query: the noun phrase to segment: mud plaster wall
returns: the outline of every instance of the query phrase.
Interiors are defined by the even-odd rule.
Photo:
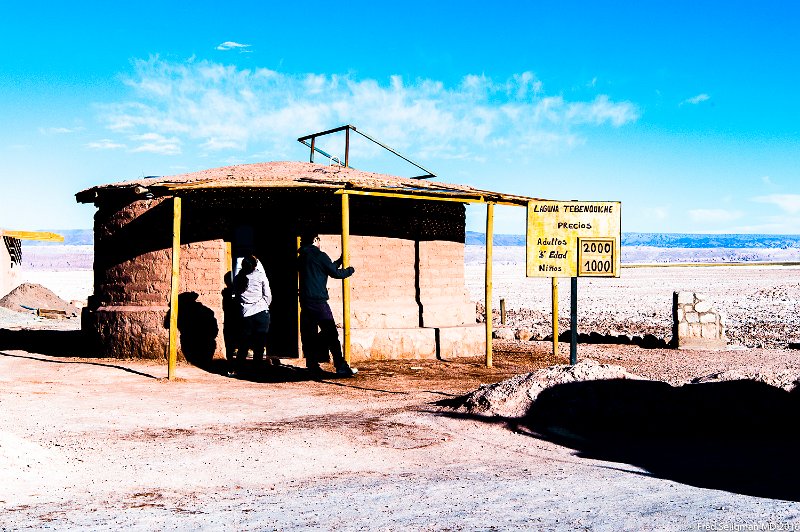
[[[397,238],[352,236],[350,240],[350,264],[357,270],[351,278],[351,292],[352,326],[360,328],[403,328],[457,326],[475,323],[475,304],[470,302],[465,289],[464,270],[464,243],[443,240],[423,241]],[[342,284],[340,280],[328,279],[331,308],[338,323],[342,321]],[[323,235],[321,248],[334,259],[341,254],[341,238],[337,235]]]
[[[226,267],[225,244],[242,224],[249,224],[256,233],[253,252],[264,262],[273,292],[271,346],[273,353],[292,356],[296,353],[296,236],[311,227],[323,235],[322,249],[335,259],[341,254],[341,198],[309,194],[298,195],[228,194],[218,192],[213,195],[185,196],[182,228],[180,301],[179,305],[180,355],[190,360],[224,356],[223,334],[224,320],[221,294]],[[351,279],[353,328],[396,329],[455,326],[474,323],[474,304],[469,302],[464,284],[464,208],[461,204],[364,198],[351,198],[350,258],[357,272]],[[165,321],[170,303],[172,201],[165,199],[105,202],[95,216],[95,291],[86,320],[87,327],[97,332],[100,351],[110,357],[164,358],[167,344]],[[341,281],[330,279],[328,284],[334,316],[341,322]]]
[[[161,358],[166,356],[168,333],[165,327],[169,305],[171,285],[172,253],[171,245],[172,203],[168,200],[139,200],[117,210],[100,210],[95,217],[95,240],[94,295],[90,305],[94,310],[94,324],[102,352],[109,356],[120,357]],[[225,271],[225,242],[220,239],[190,241],[198,236],[190,223],[183,230],[180,258],[179,311],[179,328],[181,332],[179,355],[188,359],[208,359],[215,353],[222,353],[222,339],[220,334],[222,310],[221,284]]]

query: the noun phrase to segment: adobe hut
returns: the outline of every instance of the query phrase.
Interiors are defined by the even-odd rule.
[[[330,303],[338,323],[344,325],[351,360],[398,358],[432,358],[483,354],[486,344],[484,327],[476,324],[475,303],[468,300],[464,280],[465,202],[499,202],[524,205],[529,199],[477,190],[470,187],[370,173],[343,167],[295,162],[273,162],[227,167],[174,176],[150,178],[94,187],[76,194],[77,201],[96,204],[95,227],[94,292],[84,317],[84,327],[97,335],[103,355],[117,357],[164,358],[167,349],[172,270],[173,227],[179,230],[178,353],[191,361],[224,356],[222,337],[224,318],[221,293],[235,257],[251,250],[264,263],[273,293],[269,352],[272,356],[298,357],[298,332],[296,252],[300,233],[313,228],[322,235],[322,249],[335,259],[346,245],[346,256],[356,272],[347,283],[329,281]]]

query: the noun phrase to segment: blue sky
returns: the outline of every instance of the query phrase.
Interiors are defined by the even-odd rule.
[[[675,0],[639,2],[312,2],[152,2],[2,3],[0,65],[0,228],[91,228],[94,206],[76,205],[73,193],[94,185],[152,175],[166,175],[226,165],[274,160],[307,160],[307,150],[295,138],[349,122],[429,168],[444,181],[550,199],[613,200],[623,203],[623,231],[800,234],[800,41],[800,4],[793,2],[684,2]],[[350,163],[356,168],[412,176],[416,169],[387,158],[364,142],[353,142]],[[496,232],[524,233],[524,208],[497,208]],[[468,210],[468,229],[483,229],[483,206]],[[322,147],[335,154],[343,152],[343,140],[334,138]]]

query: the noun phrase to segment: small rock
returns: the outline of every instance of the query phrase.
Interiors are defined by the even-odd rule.
[[[529,341],[532,338],[533,334],[529,329],[525,328],[521,328],[516,331],[515,336],[517,340],[525,341]]]
[[[513,340],[515,336],[513,330],[507,327],[501,327],[493,329],[492,333],[492,337],[496,339],[509,340]]]

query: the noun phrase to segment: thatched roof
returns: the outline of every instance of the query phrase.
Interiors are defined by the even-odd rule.
[[[76,193],[76,201],[83,203],[102,202],[103,196],[122,191],[152,194],[156,196],[171,195],[187,190],[199,190],[245,188],[263,188],[272,189],[307,188],[400,194],[412,196],[437,197],[469,201],[488,201],[524,205],[532,198],[476,189],[468,186],[392,176],[336,166],[329,166],[311,163],[283,161],[238,165],[164,177],[152,177],[97,186]]]

